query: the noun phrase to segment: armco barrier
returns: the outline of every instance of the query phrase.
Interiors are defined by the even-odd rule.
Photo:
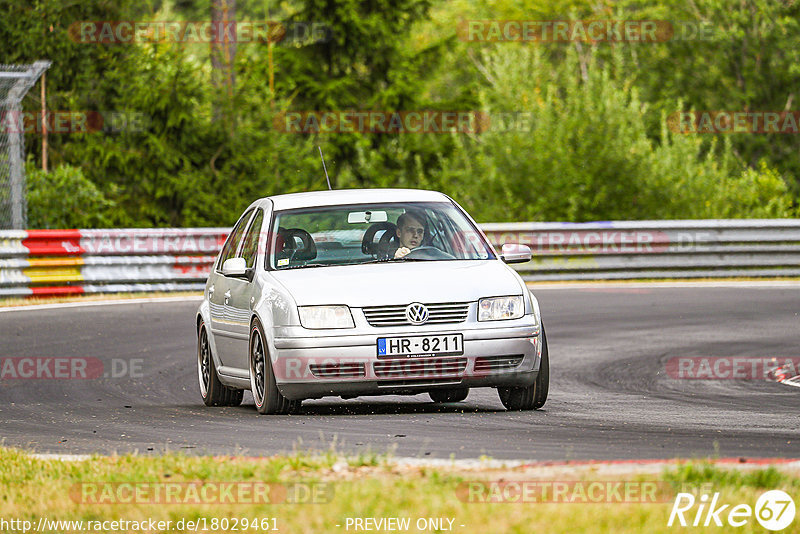
[[[84,293],[106,293],[150,291],[202,290],[211,265],[229,231],[226,227],[196,229],[56,230],[0,231],[0,296],[58,295]]]
[[[729,220],[622,221],[581,223],[513,223],[483,224],[482,228],[491,242],[497,246],[507,243],[527,244],[533,250],[533,260],[517,268],[526,280],[573,280],[726,277],[775,277],[800,276],[800,219],[744,219]]]
[[[526,280],[577,280],[718,277],[763,277],[800,276],[800,220],[788,219],[740,220],[626,221],[581,223],[494,223],[482,225],[483,232],[498,249],[505,243],[527,244],[533,250],[533,261],[515,266]],[[48,230],[0,231],[0,296],[13,296],[150,291],[202,290],[210,267],[230,229],[224,228],[190,229]]]

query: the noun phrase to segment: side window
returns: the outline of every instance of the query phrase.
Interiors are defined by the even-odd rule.
[[[259,239],[261,233],[261,229],[263,221],[263,210],[258,210],[257,214],[256,214],[245,238],[241,255],[246,261],[247,268],[251,268],[255,265],[255,261],[257,256]]]
[[[217,267],[219,271],[224,263],[227,259],[234,258],[243,233],[252,214],[252,210],[247,212],[242,216],[224,244]]]

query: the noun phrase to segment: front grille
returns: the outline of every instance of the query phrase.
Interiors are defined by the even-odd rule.
[[[476,373],[479,372],[491,372],[511,369],[519,366],[524,358],[524,355],[520,354],[518,355],[490,356],[476,358],[474,368]]]
[[[361,377],[365,376],[365,363],[340,363],[310,364],[309,367],[312,374],[319,378],[346,378]]]
[[[441,377],[450,377],[461,374],[466,370],[467,358],[426,358],[422,359],[396,359],[376,362],[372,365],[377,378],[411,378],[434,379]]]
[[[455,377],[456,378],[434,379],[421,379],[391,380],[381,381],[377,383],[378,387],[394,388],[405,387],[439,386],[444,385],[457,385],[461,384],[461,378]]]
[[[372,326],[377,327],[402,326],[412,325],[407,319],[405,313],[407,305],[397,305],[393,306],[386,306],[364,307],[362,310],[368,323]],[[425,304],[429,312],[429,320],[424,324],[435,324],[460,323],[466,320],[469,309],[469,302],[465,303],[447,303]]]

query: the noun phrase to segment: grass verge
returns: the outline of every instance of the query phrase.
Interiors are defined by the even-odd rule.
[[[608,476],[592,469],[516,467],[476,469],[461,468],[458,464],[442,467],[398,463],[385,456],[368,454],[348,458],[333,453],[314,455],[302,453],[264,458],[190,457],[181,455],[93,457],[82,461],[41,460],[15,449],[0,448],[0,531],[24,531],[2,521],[28,521],[32,532],[44,517],[44,532],[295,532],[316,533],[379,531],[388,532],[579,532],[709,532],[764,532],[752,516],[744,527],[667,527],[667,522],[675,497],[680,490],[696,494],[720,492],[719,502],[754,506],[759,496],[767,490],[782,489],[800,503],[800,474],[796,471],[768,466],[746,471],[699,462],[667,466],[655,474],[635,473]],[[364,523],[368,517],[379,521],[397,517],[399,523]],[[57,521],[83,521],[82,525],[53,525]],[[798,532],[797,519],[782,532]],[[653,493],[637,491],[647,484],[655,484]],[[623,484],[614,491],[612,484]]]

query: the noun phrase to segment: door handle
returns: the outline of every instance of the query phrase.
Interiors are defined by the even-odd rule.
[[[208,288],[208,295],[210,299],[211,295],[212,297],[215,290],[214,284]]]
[[[231,294],[230,290],[229,290],[224,293],[224,298],[225,302],[223,302],[227,305],[229,300],[231,296]]]

